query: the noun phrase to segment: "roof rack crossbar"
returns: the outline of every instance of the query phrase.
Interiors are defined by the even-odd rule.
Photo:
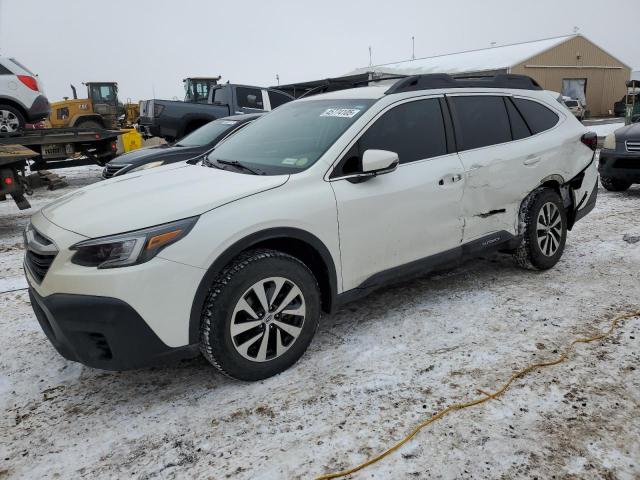
[[[407,77],[398,81],[385,91],[387,95],[391,94],[414,91],[433,89],[458,88],[501,88],[531,90],[542,90],[539,84],[533,79],[525,75],[508,74],[486,75],[467,75],[453,76],[446,74],[426,74]]]

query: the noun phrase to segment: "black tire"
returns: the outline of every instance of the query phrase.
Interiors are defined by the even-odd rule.
[[[539,188],[530,194],[523,203],[520,210],[520,220],[522,239],[522,244],[515,250],[514,257],[517,264],[524,268],[536,270],[544,270],[552,268],[559,260],[562,255],[565,245],[567,233],[567,221],[566,212],[561,198],[557,192],[548,188]],[[537,230],[539,216],[544,215],[543,208],[552,210],[553,206],[547,207],[548,203],[554,206],[559,216],[561,224],[552,230]],[[552,219],[547,223],[554,224],[557,218],[554,214]]]
[[[625,181],[617,179],[611,177],[601,176],[600,179],[602,185],[606,190],[616,192],[621,192],[626,190],[632,186],[632,182]]]
[[[76,128],[89,129],[101,129],[105,127],[102,124],[95,120],[83,120],[85,121],[81,121],[75,125]]]
[[[284,371],[296,362],[306,350],[316,331],[320,315],[320,290],[313,274],[299,259],[275,250],[261,249],[248,251],[238,256],[220,275],[213,283],[210,289],[202,312],[200,332],[200,350],[207,360],[225,375],[239,380],[252,381],[264,379]],[[235,343],[231,333],[234,309],[246,292],[259,281],[271,277],[284,277],[299,288],[303,297],[305,308],[305,314],[300,333],[281,355],[261,362],[248,359],[238,351]],[[268,328],[279,328],[272,324],[256,325],[258,336]],[[251,349],[262,342],[260,338],[254,342],[248,340],[245,344],[252,343]],[[261,312],[259,304],[255,304],[255,313]],[[256,330],[250,330],[249,338],[253,338]],[[267,312],[265,319],[272,316]],[[277,335],[284,335],[281,330]],[[273,347],[270,351],[273,356]]]
[[[26,122],[24,114],[16,108],[10,105],[4,104],[0,104],[0,112],[6,112],[6,118],[4,114],[0,115],[0,134],[5,133],[13,133],[24,129]]]

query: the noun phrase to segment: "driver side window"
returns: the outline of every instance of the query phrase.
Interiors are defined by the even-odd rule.
[[[336,177],[358,173],[362,170],[362,163],[361,159],[364,152],[369,149],[387,150],[397,152],[401,164],[430,158],[446,154],[447,148],[445,129],[440,103],[437,98],[404,103],[388,111],[375,121],[346,154],[341,161],[339,166],[333,172],[332,177]]]

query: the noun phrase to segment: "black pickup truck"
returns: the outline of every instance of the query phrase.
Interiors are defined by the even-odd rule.
[[[269,111],[294,99],[289,95],[274,89],[232,84],[227,83],[213,87],[209,92],[209,96],[206,103],[198,103],[153,99],[140,102],[140,115],[138,130],[146,137],[161,137],[170,142],[179,139],[212,120],[229,116],[247,113],[256,113]]]

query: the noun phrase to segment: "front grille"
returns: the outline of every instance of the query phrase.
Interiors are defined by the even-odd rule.
[[[55,259],[55,255],[44,255],[36,253],[30,250],[27,250],[26,255],[26,264],[34,278],[39,284],[43,280],[54,259]]]
[[[130,165],[111,165],[107,164],[104,168],[102,174],[103,178],[111,178],[116,175],[119,171],[129,166]]]
[[[37,282],[41,283],[58,253],[58,250],[53,242],[38,232],[30,225],[25,231],[25,246],[26,250],[25,257],[25,266]]]
[[[636,152],[640,153],[640,141],[626,141],[626,148],[628,152]]]

